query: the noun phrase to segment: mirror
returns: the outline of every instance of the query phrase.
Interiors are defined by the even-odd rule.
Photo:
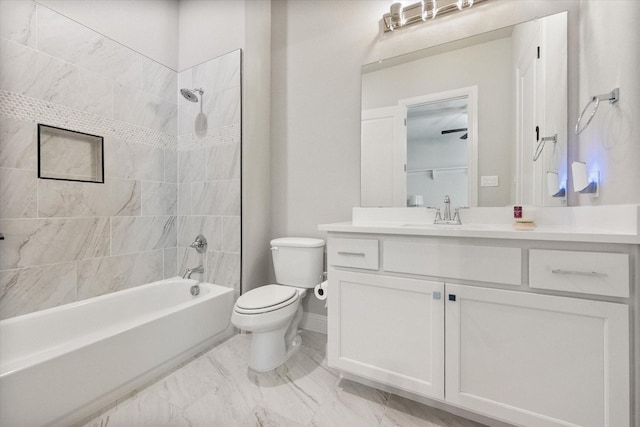
[[[557,14],[366,65],[362,69],[361,172],[361,206],[440,206],[445,195],[450,195],[453,205],[489,207],[516,204],[546,206],[566,206],[565,188],[567,176],[567,11]]]

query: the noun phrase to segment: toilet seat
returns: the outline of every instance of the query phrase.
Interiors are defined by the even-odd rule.
[[[234,307],[234,311],[241,314],[259,314],[274,311],[295,303],[298,299],[299,294],[295,288],[279,285],[265,285],[252,290],[239,297]]]

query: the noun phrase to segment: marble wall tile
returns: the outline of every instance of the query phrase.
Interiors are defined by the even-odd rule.
[[[0,2],[0,37],[5,38],[29,47],[35,48],[37,43],[36,22],[36,6],[35,2],[26,0],[4,0]]]
[[[202,234],[207,240],[208,246],[207,251],[218,251],[222,250],[222,218],[213,216],[180,216],[178,222],[178,246],[187,247],[194,241],[197,235]]]
[[[109,137],[104,137],[104,174],[106,178],[129,179],[136,179],[135,168],[135,152],[133,145],[117,139]]]
[[[60,263],[97,257],[106,256],[109,252],[110,240],[109,236],[110,222],[109,218],[96,218],[38,219],[8,219],[0,220],[0,227],[6,239],[0,245],[0,270]]]
[[[229,88],[220,94],[220,102],[217,106],[219,109],[219,113],[222,117],[222,126],[229,126],[235,124],[240,124],[241,118],[241,94],[239,88]]]
[[[216,94],[224,91],[230,88],[240,86],[240,51],[237,50],[192,67],[192,84],[196,87],[202,87],[205,93]]]
[[[134,88],[140,88],[142,81],[142,56],[118,43],[66,17],[43,6],[38,6],[38,49],[43,52],[109,78],[129,87]]]
[[[207,120],[206,127],[211,128],[214,124],[210,120],[208,116],[203,109],[202,103],[207,101],[212,95],[205,93],[202,98],[204,100],[197,103],[190,102],[181,96],[178,100],[178,135],[187,135],[202,132],[202,125],[198,126],[197,120],[200,119],[200,124],[203,118],[199,117],[202,108],[204,116]],[[193,86],[185,86],[189,88]]]
[[[241,219],[238,215],[233,217],[222,217],[223,224],[222,231],[223,238],[222,243],[222,251],[227,252],[240,253],[241,247]]]
[[[142,61],[142,80],[141,89],[151,94],[161,97],[170,102],[176,104],[178,95],[178,80],[177,73],[169,68],[143,56]]]
[[[35,171],[27,170],[0,168],[0,218],[31,218],[36,217],[37,176]]]
[[[177,215],[177,184],[157,182],[142,182],[142,215]]]
[[[240,180],[228,180],[226,181],[214,181],[192,184],[192,205],[193,213],[197,215],[217,215],[240,216]]]
[[[164,149],[164,182],[177,183],[177,166],[178,152],[174,149]]]
[[[159,97],[137,90],[132,89],[115,83],[114,88],[114,119],[161,131],[171,135],[177,135],[177,106]]]
[[[77,297],[80,300],[126,289],[159,280],[163,279],[163,250],[108,257],[96,258],[78,262]]]
[[[38,180],[38,213],[40,217],[79,217],[102,216],[131,216],[140,215],[141,207],[141,183],[137,181],[112,179],[102,184],[96,183],[87,183],[52,180]]]
[[[185,184],[178,184],[178,215],[190,215],[192,211],[191,206],[191,186],[190,182]]]
[[[111,255],[117,255],[138,252],[149,251],[163,248],[176,247],[176,239],[177,233],[176,220],[176,216],[143,216],[141,217],[115,217],[111,219],[112,224],[111,233]]]
[[[233,143],[215,144],[206,148],[206,158],[207,164],[206,169],[207,175],[206,180],[217,180],[240,179],[240,142]]]
[[[0,319],[4,319],[68,303],[76,301],[76,266],[75,262],[11,270],[0,271]]]
[[[4,90],[51,102],[83,111],[108,117],[112,117],[113,111],[113,83],[107,79],[99,75],[10,41],[5,39],[0,39],[0,90]]]
[[[200,280],[205,280],[207,276],[207,264],[206,259],[209,253],[199,254],[195,249],[188,247],[178,247],[177,250],[178,258],[177,256],[178,275],[181,277],[188,268],[193,268],[199,265],[205,266],[205,274],[194,274],[192,278]]]
[[[206,167],[205,148],[197,149],[186,151],[178,151],[178,179],[179,183],[197,182],[205,181],[206,177]]]
[[[206,253],[207,257],[207,261],[205,267],[205,275],[206,281],[240,291],[240,254],[212,251]]]
[[[0,167],[15,168],[33,170],[37,170],[37,127],[35,123],[17,120],[12,118],[0,117]]]
[[[164,156],[166,150],[141,144],[130,144],[130,150],[133,156],[134,164],[134,173],[135,179],[146,181],[164,181],[164,169],[165,161]]]
[[[164,249],[163,254],[164,263],[163,265],[164,279],[172,278],[178,276],[177,263],[177,248],[172,248]]]

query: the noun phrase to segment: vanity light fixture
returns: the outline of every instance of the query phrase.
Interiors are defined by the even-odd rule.
[[[590,194],[594,198],[599,196],[599,172],[588,173],[586,163],[575,161],[572,164],[572,172],[574,192],[577,192],[583,194]]]
[[[388,32],[397,30],[401,28],[439,17],[452,12],[455,12],[470,8],[475,4],[487,1],[489,0],[423,0],[418,2],[404,6],[399,1],[391,4],[389,13],[383,15],[384,32]]]

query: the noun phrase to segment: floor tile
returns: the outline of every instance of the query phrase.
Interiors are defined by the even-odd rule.
[[[391,395],[384,416],[380,425],[382,427],[483,427],[483,425],[432,407],[395,395]]]
[[[248,357],[252,336],[244,334],[234,336],[91,421],[86,427],[150,426],[191,427],[223,426],[228,427],[412,427],[480,427],[481,425],[437,409],[341,378],[338,372],[328,367],[326,361],[326,335],[303,331],[303,346],[283,366],[266,373],[258,373],[248,369]]]

